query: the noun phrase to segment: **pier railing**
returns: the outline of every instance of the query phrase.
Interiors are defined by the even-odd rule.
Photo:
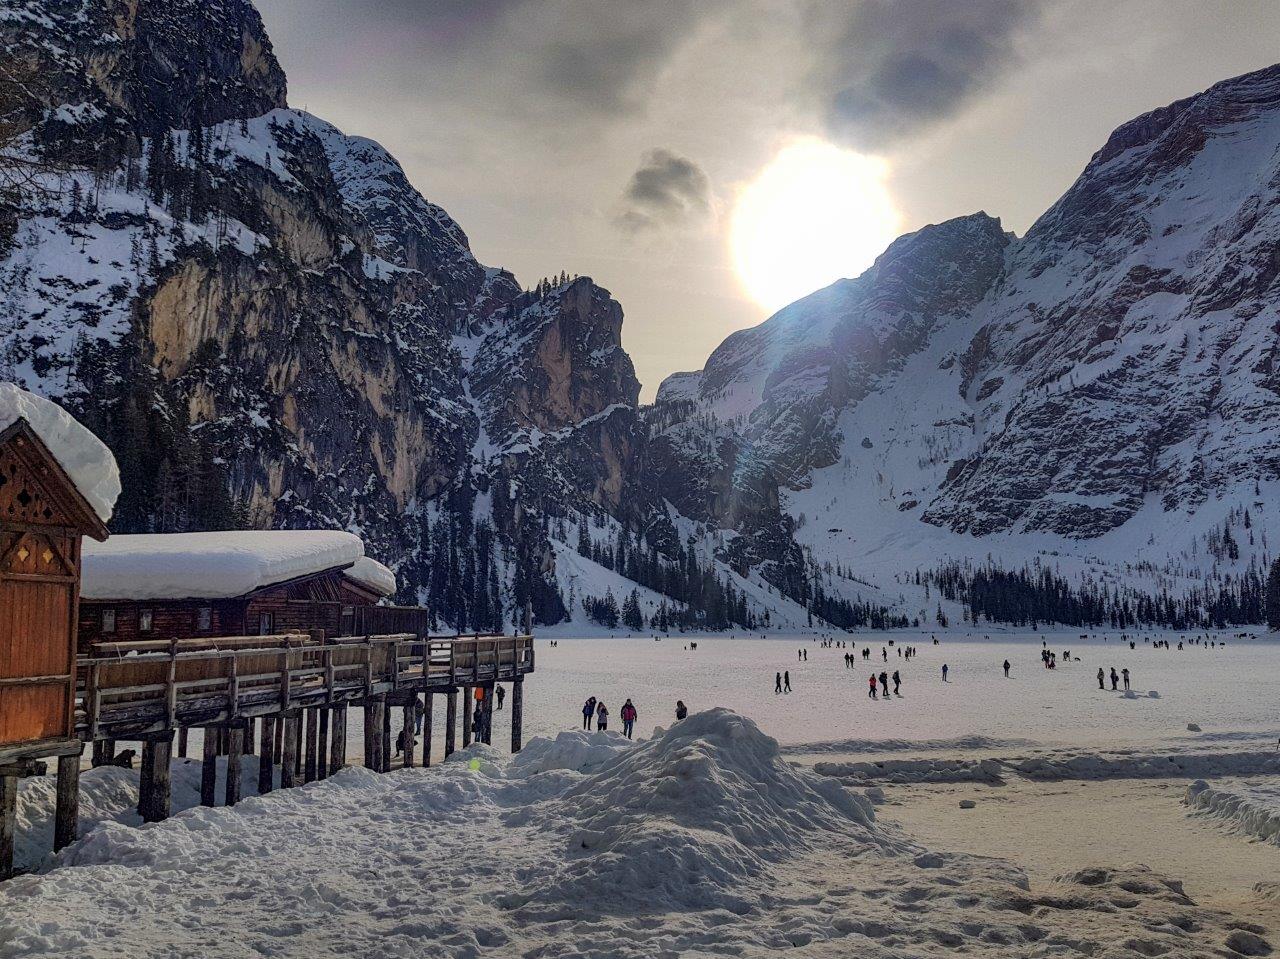
[[[226,723],[305,708],[354,702],[389,693],[445,691],[456,687],[514,680],[534,670],[533,640],[528,636],[483,636],[422,639],[411,633],[319,639],[303,634],[96,644],[93,657],[78,660],[76,727],[83,739],[126,738],[180,727]]]

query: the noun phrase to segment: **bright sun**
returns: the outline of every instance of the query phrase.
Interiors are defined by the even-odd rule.
[[[771,312],[840,278],[859,275],[900,232],[901,218],[885,185],[888,168],[884,161],[847,151],[820,140],[805,139],[786,146],[749,186],[741,192],[732,215],[731,241],[735,267],[748,294]]]

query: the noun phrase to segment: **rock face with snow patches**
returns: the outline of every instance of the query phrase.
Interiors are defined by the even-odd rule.
[[[617,505],[631,449],[619,440],[635,428],[602,429],[615,406],[634,418],[639,386],[620,342],[622,308],[586,277],[525,294],[510,273],[478,264],[459,225],[415,190],[386,150],[286,105],[285,79],[257,13],[246,0],[141,5],[95,0],[89,4],[9,2],[0,13],[0,36],[45,79],[21,106],[30,122],[21,147],[51,166],[46,189],[4,211],[8,228],[0,264],[0,376],[59,399],[107,441],[120,460],[126,488],[116,515],[121,531],[230,526],[332,526],[361,530],[375,552],[400,561],[422,549],[426,506],[463,481],[482,493],[491,481],[485,464],[505,458],[511,472],[545,440],[576,463],[572,476],[555,475],[556,502]],[[546,540],[537,524],[501,530],[503,536]],[[547,553],[536,543],[508,544],[526,558]]]
[[[665,471],[686,480],[668,498],[701,502],[729,524],[749,532],[753,520],[731,508],[741,496],[758,500],[761,473],[777,482],[790,515],[811,525],[797,535],[818,557],[867,568],[866,557],[879,551],[896,573],[945,553],[967,557],[1012,554],[1015,562],[1040,550],[1119,559],[1193,577],[1261,563],[1269,556],[1262,526],[1277,534],[1274,485],[1280,477],[1280,256],[1280,66],[1225,82],[1119,127],[1064,196],[1019,239],[983,213],[927,227],[894,243],[862,277],[838,282],[784,309],[761,325],[729,336],[700,372],[676,375],[662,384],[654,416],[691,465]]]

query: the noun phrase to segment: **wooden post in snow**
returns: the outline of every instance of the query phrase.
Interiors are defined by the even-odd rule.
[[[78,831],[80,752],[59,757],[57,774],[54,843],[55,852],[75,841]]]
[[[225,804],[232,807],[240,801],[242,790],[242,764],[246,731],[243,723],[237,722],[228,729],[227,744],[227,770],[225,788]]]
[[[16,839],[16,808],[18,779],[16,775],[0,774],[0,881],[10,879],[13,874]]]
[[[347,707],[346,705],[332,707],[331,755],[329,767],[330,774],[337,771],[346,765]]]
[[[423,768],[429,767],[431,763],[432,726],[433,718],[433,693],[427,691],[424,695],[423,750]]]
[[[512,684],[511,705],[511,747],[512,753],[518,753],[522,748],[523,689],[523,677],[517,675]]]
[[[470,686],[463,686],[462,743],[464,749],[468,747],[472,741],[473,712],[474,704],[474,688]]]
[[[286,714],[284,718],[280,768],[281,788],[291,788],[297,784],[297,760],[300,720],[296,713],[292,715]]]
[[[303,779],[305,784],[317,780],[318,714],[318,709],[312,708],[304,710],[305,718],[305,751]]]
[[[273,761],[275,753],[275,719],[271,716],[263,716],[261,724],[259,750],[259,760],[258,791],[259,795],[267,795],[274,787],[274,768]]]
[[[216,772],[217,750],[217,733],[215,727],[204,727],[202,731],[203,735],[202,775],[201,780],[201,805],[209,807],[216,805]]]
[[[455,751],[456,745],[457,707],[458,690],[455,686],[446,693],[446,727],[445,732],[444,755],[446,759]]]
[[[170,816],[171,791],[170,761],[172,756],[173,730],[144,741],[140,788],[139,811],[145,822],[160,822]]]
[[[329,771],[329,754],[330,714],[331,710],[327,707],[322,707],[317,710],[318,739],[316,765],[316,778],[321,780],[327,778]]]

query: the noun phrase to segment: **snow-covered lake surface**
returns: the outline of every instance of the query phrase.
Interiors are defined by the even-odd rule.
[[[475,746],[436,766],[379,775],[352,767],[323,782],[216,809],[188,808],[161,824],[139,827],[131,806],[136,772],[106,768],[86,773],[85,817],[106,819],[37,873],[0,885],[0,956],[169,957],[489,956],[672,957],[687,955],[929,957],[962,954],[987,957],[1264,955],[1274,948],[1277,898],[1261,877],[1280,850],[1233,835],[1266,820],[1233,800],[1265,806],[1276,798],[1280,642],[1227,638],[1226,648],[1171,648],[1051,635],[1051,648],[1081,656],[1050,671],[1039,665],[1040,634],[983,641],[893,633],[855,637],[875,658],[846,669],[843,648],[824,648],[807,638],[770,640],[666,639],[539,642],[536,673],[526,682],[526,750],[513,759],[506,755],[509,707],[496,714],[494,747]],[[1090,799],[1112,789],[1137,826],[1044,856],[1044,830],[1105,810]],[[605,698],[616,730],[626,697],[639,708],[641,742],[577,730],[586,695]],[[19,818],[46,849],[51,784],[24,783]],[[865,692],[871,668],[902,674],[902,698],[871,701]],[[1135,697],[1097,690],[1096,670],[1129,667]],[[194,804],[197,762],[175,771],[175,808]],[[1181,805],[1172,791],[1202,776],[1209,780],[1203,803]],[[1149,857],[1175,876],[1135,865],[1176,835],[1177,856]],[[1019,833],[998,827],[1001,816],[1048,824]],[[779,670],[789,670],[793,693],[772,692]],[[683,699],[694,715],[672,725],[674,700]],[[898,644],[917,646],[918,657],[898,659]],[[977,799],[977,811],[957,810],[957,799]],[[1226,868],[1238,842],[1243,866]],[[356,722],[350,755],[361,754]]]
[[[939,633],[940,645],[932,646],[930,634],[856,633],[849,649],[871,647],[872,659],[844,667],[844,648],[824,648],[808,637],[773,640],[696,639],[696,652],[685,639],[559,640],[557,647],[538,641],[535,673],[526,681],[525,738],[580,726],[582,701],[593,694],[607,703],[615,726],[622,703],[630,697],[640,713],[636,732],[647,736],[655,725],[670,725],[678,698],[694,711],[722,705],[750,718],[792,752],[809,743],[821,751],[871,751],[894,747],[893,740],[912,740],[911,751],[923,740],[955,741],[973,737],[1002,742],[1113,748],[1185,742],[1207,743],[1237,737],[1280,738],[1280,641],[1213,635],[1225,648],[1188,645],[1178,651],[1179,634],[1166,634],[1172,649],[1154,648],[1139,637],[1133,650],[1115,634],[1082,642],[1076,634],[1043,634],[1060,659],[1057,669],[1047,670],[1040,664],[1041,633],[1010,635],[985,642]],[[901,698],[873,701],[866,695],[871,670],[901,673]],[[1097,669],[1129,669],[1136,698],[1097,689]],[[793,692],[775,696],[775,673],[789,670]],[[506,715],[498,714],[493,742],[506,742]],[[899,658],[897,648],[914,644],[919,654],[910,660]],[[1006,658],[1011,664],[1010,679],[1004,679],[1001,667]],[[1202,726],[1200,735],[1186,731],[1189,722]],[[941,666],[949,665],[948,683],[942,683]],[[1062,651],[1070,649],[1074,661],[1063,663]],[[796,661],[800,649],[808,651],[808,661]]]

